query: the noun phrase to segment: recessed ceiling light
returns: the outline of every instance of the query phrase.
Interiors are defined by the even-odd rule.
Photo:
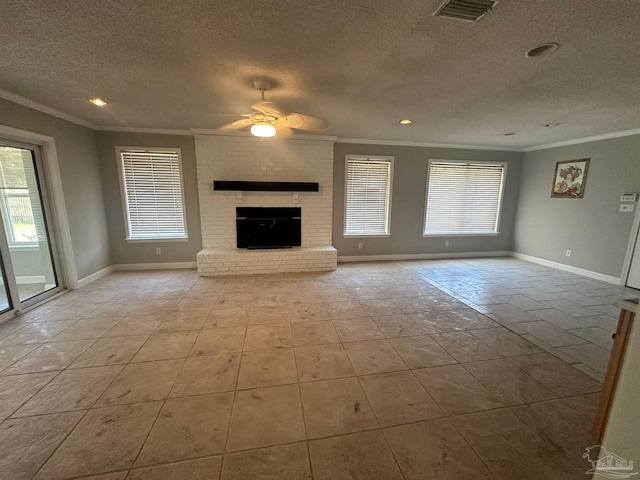
[[[95,105],[101,107],[107,105],[108,102],[107,102],[100,98],[96,97],[94,98],[90,98],[89,101]]]
[[[532,58],[537,57],[548,54],[553,52],[559,48],[559,44],[555,43],[546,43],[533,48],[526,52],[525,56]]]
[[[503,134],[506,136],[509,136],[516,135],[516,132],[508,132]]]
[[[559,123],[548,123],[544,125],[546,126],[544,127],[555,127],[561,124]]]
[[[398,122],[402,125],[409,125],[413,123],[414,122],[410,119],[403,119]]]

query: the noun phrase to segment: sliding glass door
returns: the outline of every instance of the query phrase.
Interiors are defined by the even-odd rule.
[[[2,285],[0,285],[0,313],[12,310],[19,310],[38,302],[60,291],[60,286],[55,245],[50,227],[46,187],[42,174],[43,170],[38,147],[0,140],[0,259],[2,263]]]

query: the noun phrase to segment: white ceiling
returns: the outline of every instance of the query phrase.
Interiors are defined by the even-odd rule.
[[[98,125],[166,129],[214,129],[237,118],[229,113],[246,113],[259,96],[251,85],[254,78],[269,78],[276,86],[266,97],[290,109],[327,118],[332,127],[324,134],[347,138],[520,147],[640,128],[640,0],[505,0],[476,24],[431,16],[442,0],[110,0],[92,1],[62,0],[0,0],[0,87]],[[543,42],[558,42],[561,46],[554,54],[536,59],[525,58],[525,51]],[[86,102],[93,95],[110,101],[103,110]],[[411,127],[400,126],[397,120],[408,117],[415,121]],[[561,122],[556,128],[544,128],[548,122]]]

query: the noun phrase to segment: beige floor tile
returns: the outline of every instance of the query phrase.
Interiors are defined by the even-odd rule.
[[[420,368],[457,363],[455,359],[450,355],[434,340],[428,336],[425,335],[421,336],[407,337],[390,339],[389,341],[398,353],[410,368]]]
[[[191,355],[197,356],[241,352],[244,344],[245,338],[246,327],[230,327],[228,328],[217,328],[204,330],[200,332],[192,348]]]
[[[129,364],[124,368],[97,402],[96,406],[108,406],[152,401],[166,399],[177,377],[184,362],[183,358],[176,360],[169,360]]]
[[[538,353],[543,352],[539,347],[505,328],[500,327],[498,328],[481,329],[472,331],[472,334],[500,354],[507,357],[511,356]]]
[[[211,311],[216,305],[217,296],[213,295],[189,295],[181,299],[177,304],[176,309],[180,311]]]
[[[291,322],[325,321],[331,318],[326,306],[322,303],[301,303],[303,304],[296,303],[288,306],[289,312],[289,317]]]
[[[336,320],[341,320],[358,317],[366,317],[367,315],[365,311],[362,307],[359,302],[352,300],[345,301],[335,301],[329,302],[326,306],[331,319]]]
[[[224,354],[199,357],[191,357],[187,359],[177,379],[169,397],[178,397],[230,391],[235,389],[238,376],[238,372],[240,363],[240,354]]]
[[[10,366],[38,347],[37,343],[32,345],[9,345],[0,347],[0,371]]]
[[[61,321],[42,322],[29,324],[18,330],[14,333],[9,334],[0,340],[0,346],[15,345],[22,345],[39,343],[43,343],[50,340],[65,330],[78,321],[76,320],[59,320]]]
[[[222,453],[224,450],[233,399],[233,392],[208,395],[203,395],[167,400],[162,409],[136,462],[136,467],[146,466],[183,460]]]
[[[296,347],[295,351],[299,380],[301,382],[347,377],[356,375],[343,347],[339,344],[332,344],[330,345],[324,345],[304,347]]]
[[[280,385],[295,383],[298,381],[295,357],[293,348],[279,349],[246,352],[242,354],[237,389],[246,389]]]
[[[40,346],[4,371],[3,374],[17,374],[57,370],[61,370],[65,368],[88,348],[93,344],[95,340],[76,340],[72,341],[56,342],[44,344]]]
[[[210,312],[204,325],[204,328],[229,327],[242,327],[247,325],[249,320],[248,314],[246,308],[215,308]]]
[[[506,321],[511,323],[530,322],[539,321],[539,318],[531,313],[509,304],[499,304],[495,305],[487,305],[487,309],[489,312],[494,314]]]
[[[571,365],[572,367],[577,369],[602,384],[604,383],[605,375],[602,373],[598,372],[590,367],[586,365],[580,363],[576,363]]]
[[[494,396],[477,380],[460,365],[448,365],[415,370],[414,374],[447,415],[454,415],[492,409],[505,406]]]
[[[78,479],[79,480],[125,480],[128,472],[126,471],[121,471],[119,472],[115,472],[98,475],[85,476]]]
[[[150,335],[131,335],[133,336],[115,337],[107,337],[99,339],[92,345],[69,366],[69,368],[81,368],[97,366],[124,364],[130,362],[133,357],[147,340]]]
[[[499,353],[492,349],[478,338],[469,332],[456,332],[454,333],[448,333],[432,335],[432,338],[438,343],[453,357],[459,362],[471,362],[475,361],[493,359],[503,357]]]
[[[353,342],[345,344],[344,347],[353,367],[358,375],[365,375],[375,373],[382,373],[407,369],[407,366],[394,350],[387,340],[372,340],[363,342]]]
[[[537,310],[530,312],[534,315],[542,320],[544,320],[558,328],[565,329],[571,329],[588,327],[590,326],[589,322],[585,319],[573,317],[573,316],[555,309],[547,309],[543,310]]]
[[[293,340],[295,346],[306,346],[336,343],[341,343],[332,322],[326,321],[328,322],[312,321],[314,322],[296,322],[291,325]]]
[[[587,343],[584,339],[571,334],[544,321],[538,321],[536,322],[528,322],[518,326],[528,333],[538,338],[552,347],[557,347]]]
[[[110,337],[115,336],[136,335],[151,334],[155,332],[157,328],[161,325],[163,321],[167,319],[167,314],[150,314],[146,315],[140,314],[133,314],[126,317],[104,335]]]
[[[162,402],[154,402],[141,404],[101,408],[89,411],[40,471],[35,480],[59,480],[77,477],[84,475],[92,475],[124,469],[131,467],[159,412]]]
[[[368,399],[381,426],[384,427],[432,419],[438,417],[444,416],[442,411],[411,372],[407,371],[397,372],[360,377],[359,381],[364,389]]]
[[[187,332],[156,333],[150,336],[147,341],[133,358],[132,362],[140,362],[158,360],[164,360],[178,358],[183,358],[188,356],[195,342],[199,332],[191,331]]]
[[[450,310],[446,312],[448,317],[454,321],[458,327],[464,330],[474,330],[478,329],[498,327],[498,324],[485,315],[471,308],[464,308],[459,310]]]
[[[0,426],[0,470],[2,478],[9,480],[30,480],[82,417],[85,412],[71,412],[60,414],[6,420]]]
[[[278,323],[280,324],[258,325],[248,326],[247,329],[243,350],[246,351],[261,350],[292,347],[293,345],[291,331],[291,325],[288,323]]]
[[[423,311],[415,313],[410,313],[409,316],[412,320],[422,328],[426,334],[433,334],[453,332],[457,332],[462,330],[459,326],[459,320],[453,318],[445,311]]]
[[[441,419],[410,425],[406,425],[385,429],[384,434],[406,480],[419,480],[432,479],[445,480],[493,480],[491,476],[482,462],[448,419]]]
[[[381,431],[374,431],[310,441],[309,446],[314,479],[319,480],[369,480],[373,479],[396,480],[402,480],[403,477]]]
[[[345,378],[300,384],[302,396],[308,438],[316,438],[377,428],[378,424],[363,389],[356,378]]]
[[[403,312],[399,306],[389,299],[385,298],[383,299],[376,299],[364,300],[360,301],[361,306],[363,307],[367,314],[371,316],[380,316],[402,314]]]
[[[590,327],[588,328],[582,328],[569,330],[570,333],[586,340],[607,350],[611,350],[613,343],[612,334],[606,330],[598,327]]]
[[[227,451],[235,451],[276,445],[300,441],[305,439],[305,433],[299,389],[297,385],[288,385],[243,391],[238,391],[235,398],[229,430]]]
[[[600,373],[604,374],[606,372],[608,363],[609,362],[610,352],[594,344],[585,344],[581,345],[569,346],[563,347],[559,347],[560,351],[565,354],[584,364]]]
[[[580,395],[597,392],[601,390],[602,385],[585,374],[548,353],[542,353],[540,354],[512,357],[510,361],[560,396],[571,396]]]
[[[586,448],[599,443],[592,435],[592,428],[599,398],[598,394],[585,395],[515,407],[511,410],[544,440],[564,453],[567,461],[575,465],[578,472],[580,468],[585,469],[589,465],[582,456]]]
[[[371,340],[385,338],[382,332],[380,331],[372,320],[368,318],[355,318],[351,319],[338,321],[333,321],[336,330],[342,342],[349,342]]]
[[[7,418],[33,396],[56,376],[57,372],[43,372],[30,374],[16,375],[0,377],[0,420]]]
[[[521,338],[537,346],[544,351],[550,353],[564,362],[569,364],[578,363],[578,360],[577,360],[563,352],[559,349],[551,346],[534,336],[529,334],[523,334]]]
[[[542,439],[511,412],[505,409],[478,413],[452,418],[453,423],[495,477],[499,480],[528,479],[565,480],[572,478],[579,478],[578,473],[584,476],[584,468],[580,471],[571,466],[560,452],[550,444]]]
[[[63,341],[100,338],[120,321],[125,317],[118,317],[112,318],[102,317],[100,318],[90,318],[80,320],[64,330],[53,338],[52,341]]]
[[[20,408],[13,416],[20,417],[87,409],[91,408],[96,401],[122,369],[122,366],[106,366],[82,369],[68,370],[62,372]]]
[[[390,338],[422,335],[426,332],[405,314],[396,314],[398,315],[379,316],[372,318],[373,321],[386,338]]]
[[[516,405],[551,399],[558,397],[554,392],[509,361],[509,359],[497,359],[465,364],[465,368],[505,405]]]
[[[221,467],[222,460],[222,456],[214,456],[198,459],[179,462],[151,467],[132,469],[126,480],[209,480],[216,479]]]
[[[288,306],[282,307],[271,307],[247,308],[248,322],[249,325],[271,324],[278,323],[285,323],[289,322],[289,316]]]
[[[110,318],[121,318],[134,312],[141,304],[141,302],[128,302],[124,303],[112,302],[101,304],[98,308],[93,310],[85,316],[89,318],[105,317]]]
[[[306,443],[298,443],[294,444],[274,447],[225,455],[222,471],[221,480],[275,479],[273,480],[312,480]]]
[[[205,322],[209,316],[209,311],[201,311],[196,310],[192,311],[184,311],[176,312],[174,316],[162,322],[157,330],[157,333],[177,332],[199,330],[203,328]]]

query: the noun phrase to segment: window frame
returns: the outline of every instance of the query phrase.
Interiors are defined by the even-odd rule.
[[[115,146],[116,158],[120,187],[121,200],[123,211],[123,216],[125,231],[125,236],[124,240],[129,243],[146,243],[169,242],[181,242],[189,240],[184,182],[184,173],[182,157],[180,148],[166,147],[146,147],[124,146]],[[178,237],[160,237],[138,238],[131,238],[130,223],[128,212],[128,205],[125,184],[122,156],[122,152],[147,153],[153,153],[157,152],[177,154],[178,160],[180,179],[180,186],[182,201],[182,210],[184,229],[184,236]]]
[[[500,235],[501,217],[507,176],[508,162],[501,162],[482,160],[462,160],[440,159],[429,159],[427,163],[426,182],[424,206],[422,237],[426,238],[431,237],[481,237],[496,236]],[[496,228],[495,232],[461,233],[427,233],[427,214],[428,204],[429,186],[431,167],[433,163],[459,165],[475,165],[498,166],[502,167],[503,171],[498,202],[498,208],[496,214]]]
[[[392,208],[393,188],[394,164],[395,156],[364,155],[348,154],[345,155],[344,172],[344,210],[343,233],[343,238],[387,238],[391,236],[391,218]],[[389,171],[389,184],[387,204],[386,233],[359,234],[347,233],[348,192],[348,183],[349,179],[348,172],[348,165],[350,160],[383,161],[388,162],[390,166]]]

